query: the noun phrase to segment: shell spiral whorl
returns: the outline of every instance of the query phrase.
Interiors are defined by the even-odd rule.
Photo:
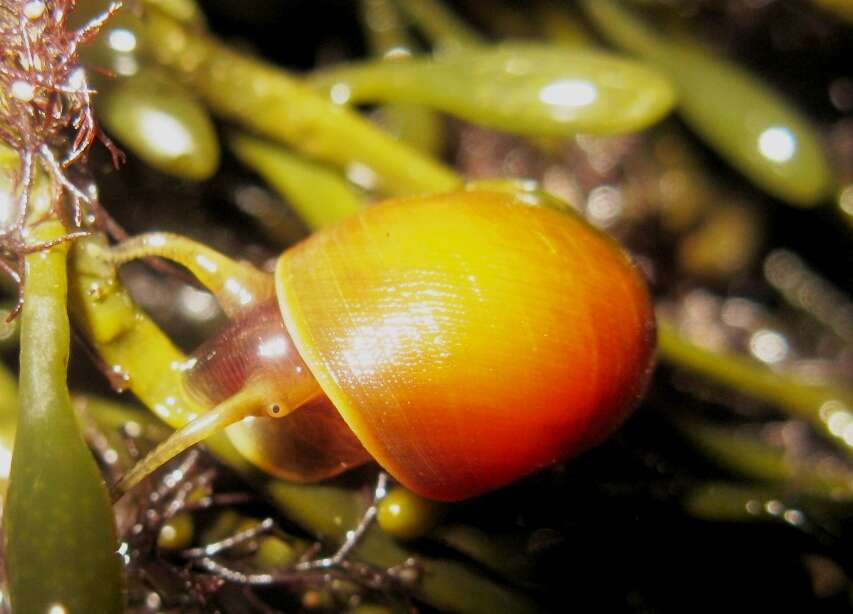
[[[305,361],[322,388],[369,453],[404,485],[429,498],[452,500],[480,494],[592,446],[623,422],[645,385],[654,355],[654,315],[643,279],[617,244],[573,214],[525,204],[506,192],[472,191],[387,201],[309,239],[284,253],[276,267],[276,291],[285,324]]]

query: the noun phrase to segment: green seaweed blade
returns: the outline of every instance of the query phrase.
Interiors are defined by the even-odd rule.
[[[66,380],[70,336],[66,305],[66,280],[65,257],[67,245],[27,256],[27,279],[24,308],[21,315],[20,392],[19,414],[5,518],[5,535],[10,594],[15,613],[119,613],[123,611],[123,592],[122,570],[116,550],[116,534],[112,508],[98,468],[80,433],[71,405]],[[56,222],[42,225],[37,231],[49,226],[61,226]]]
[[[669,75],[678,88],[679,112],[692,129],[736,169],[769,194],[797,206],[813,206],[828,198],[834,183],[833,173],[820,136],[809,120],[801,114],[787,98],[767,85],[761,79],[735,64],[706,50],[684,36],[664,38],[618,2],[611,0],[583,0],[582,6],[603,35],[613,44],[648,60]]]

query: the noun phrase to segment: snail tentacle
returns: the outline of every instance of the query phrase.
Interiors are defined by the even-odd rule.
[[[249,386],[238,393],[228,398],[209,411],[203,414],[172,434],[126,473],[113,488],[114,498],[118,498],[164,464],[188,448],[231,425],[248,417],[264,415],[268,410],[270,402],[263,389]],[[277,415],[284,415],[293,409],[279,403],[274,404],[278,408]]]

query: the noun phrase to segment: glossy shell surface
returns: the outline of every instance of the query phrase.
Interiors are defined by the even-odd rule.
[[[498,487],[593,445],[622,423],[644,387],[653,357],[654,315],[644,282],[619,246],[574,214],[525,204],[510,194],[494,192],[462,192],[386,201],[286,251],[276,268],[276,289],[285,324],[308,367],[367,451],[400,482],[423,496],[447,501],[469,497]]]

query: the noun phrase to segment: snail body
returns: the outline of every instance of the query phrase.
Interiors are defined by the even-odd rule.
[[[368,461],[370,457],[311,375],[285,327],[275,300],[268,300],[241,313],[222,331],[195,351],[190,360],[192,367],[186,372],[185,385],[190,394],[207,406],[213,407],[236,395],[249,384],[261,388],[260,398],[269,402],[267,412],[271,419],[244,420],[229,427],[227,433],[232,442],[244,456],[265,471],[293,481],[318,481]],[[295,409],[282,418],[276,418],[275,405]]]
[[[188,386],[217,407],[197,421],[221,426],[248,416],[286,416],[275,420],[260,418],[241,422],[228,430],[236,444],[262,467],[292,479],[319,479],[371,458],[412,491],[431,499],[454,500],[473,496],[501,486],[596,444],[623,422],[644,388],[653,358],[654,317],[646,286],[622,249],[575,214],[532,203],[529,195],[483,189],[386,201],[313,236],[282,254],[275,267],[274,292],[257,272],[253,283],[242,283],[243,297],[260,297],[240,310],[220,291],[220,302],[239,318],[209,349],[200,351],[187,375]],[[169,241],[157,250],[140,238],[119,249],[117,259],[166,254],[199,275],[194,243]],[[263,462],[277,441],[257,434],[267,427],[301,433],[301,447],[314,449],[314,455],[281,455],[277,463]],[[164,444],[172,453],[195,442],[205,429],[193,423],[175,435],[182,445]],[[242,349],[234,341],[248,328],[262,328],[276,326],[274,335],[246,333]],[[231,381],[227,376],[216,360],[243,368]],[[278,322],[269,299],[273,295],[282,318]],[[263,354],[277,354],[274,361],[256,359]],[[319,427],[308,426],[317,415]]]

